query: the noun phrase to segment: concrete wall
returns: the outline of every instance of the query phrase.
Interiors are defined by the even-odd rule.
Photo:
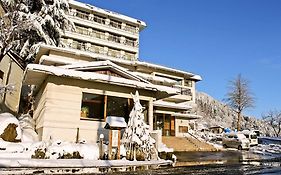
[[[180,126],[184,126],[188,127],[189,130],[190,128],[190,123],[191,121],[186,119],[176,118],[175,121],[175,133],[176,137],[184,137],[185,135],[185,133],[183,133],[179,132],[179,128]]]
[[[4,104],[5,111],[9,110],[12,112],[17,113],[19,108],[19,103],[20,99],[22,82],[23,76],[23,71],[21,67],[12,59],[11,59],[9,55],[6,55],[2,60],[0,63],[0,69],[4,74],[3,79],[0,80],[1,85],[3,85],[4,86],[9,84],[14,86],[15,87],[13,92],[11,93],[7,93],[4,95],[0,96],[0,100],[2,104]]]

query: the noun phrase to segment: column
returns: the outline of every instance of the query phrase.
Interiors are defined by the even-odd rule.
[[[149,105],[148,112],[148,116],[149,130],[152,131],[153,131],[153,100],[151,97],[149,101],[148,104],[149,102],[148,107]]]

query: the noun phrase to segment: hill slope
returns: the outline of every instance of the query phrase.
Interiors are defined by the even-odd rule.
[[[199,127],[206,127],[208,128],[214,126],[218,126],[218,125],[229,128],[234,129],[236,128],[237,114],[234,110],[225,104],[217,100],[205,93],[201,92],[197,92],[196,95],[196,102],[197,106],[195,109],[197,114],[202,116],[202,118],[198,121]],[[270,126],[261,120],[254,117],[244,116],[242,117],[241,126],[242,130],[245,129],[250,129],[248,130],[255,129],[260,130],[262,134],[270,136],[274,135],[273,134],[273,132]]]

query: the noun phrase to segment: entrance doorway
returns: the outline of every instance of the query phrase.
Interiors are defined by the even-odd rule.
[[[162,130],[162,136],[175,136],[175,117],[170,115],[171,114],[158,114],[154,115],[154,129],[157,130]]]

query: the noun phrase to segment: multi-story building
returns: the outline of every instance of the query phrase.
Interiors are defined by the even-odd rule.
[[[199,116],[192,113],[192,109],[195,104],[195,88],[196,82],[201,80],[200,76],[192,73],[150,63],[139,61],[139,32],[146,27],[145,22],[90,5],[70,0],[70,12],[69,17],[75,24],[76,30],[65,31],[62,40],[64,47],[41,46],[34,64],[28,65],[25,74],[24,85],[36,85],[33,93],[36,97],[34,115],[37,124],[36,128],[42,140],[47,139],[52,134],[62,139],[74,141],[76,136],[95,141],[100,132],[104,132],[103,127],[107,116],[115,116],[124,117],[127,122],[132,105],[132,98],[130,94],[138,90],[141,102],[144,107],[145,119],[151,130],[162,130],[162,135],[182,137],[191,129],[196,129],[195,121]]]
[[[146,24],[142,21],[125,16],[117,13],[102,9],[86,4],[71,0],[69,1],[70,7],[70,13],[69,17],[74,23],[76,27],[76,31],[69,30],[65,32],[62,41],[66,46],[71,48],[83,50],[95,53],[104,56],[106,56],[128,60],[137,60],[139,55],[139,32],[146,27]]]

